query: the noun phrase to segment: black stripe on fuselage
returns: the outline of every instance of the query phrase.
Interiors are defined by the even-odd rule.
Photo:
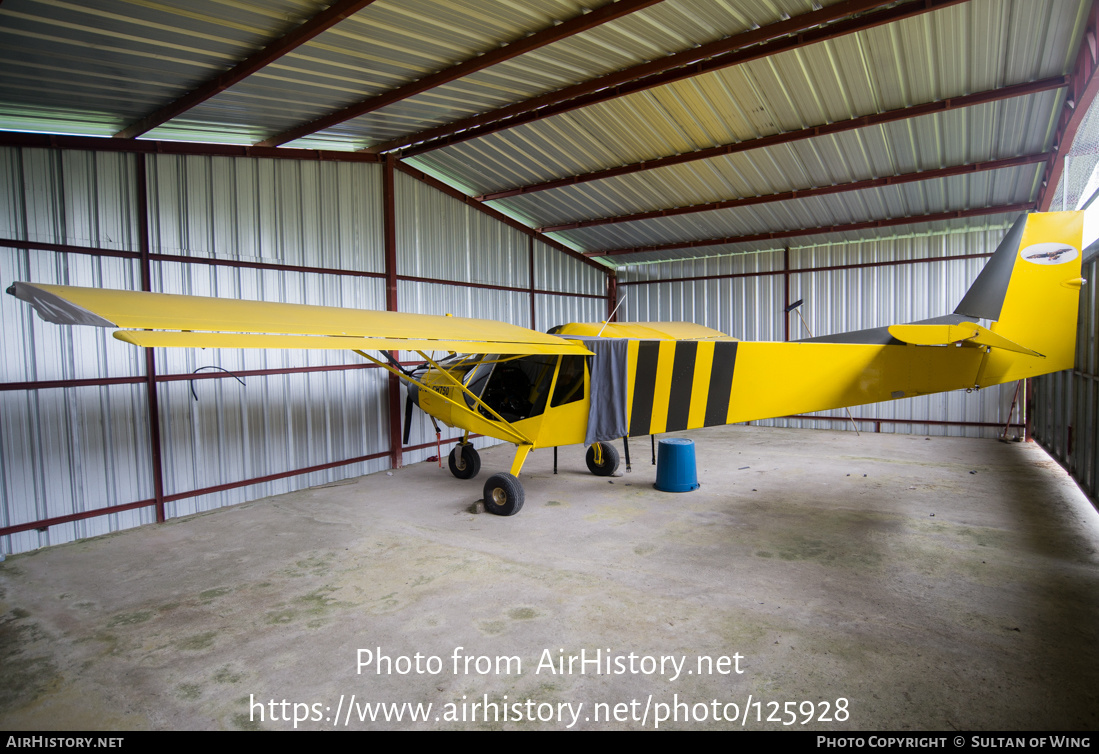
[[[642,436],[649,433],[651,422],[659,353],[659,341],[639,341],[638,346],[637,359],[634,382],[630,428],[629,436]]]
[[[738,342],[716,342],[715,346],[713,362],[710,376],[705,415],[704,426],[724,425],[727,419]]]
[[[669,432],[687,429],[690,409],[692,388],[698,345],[698,341],[681,341],[676,343],[672,371],[666,430]]]

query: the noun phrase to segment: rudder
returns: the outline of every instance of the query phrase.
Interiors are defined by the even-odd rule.
[[[957,308],[955,314],[993,321],[989,329],[996,334],[1042,354],[1043,359],[993,348],[981,382],[993,384],[1072,368],[1074,360],[1081,275],[1083,212],[1057,212],[1023,215],[1012,227]]]

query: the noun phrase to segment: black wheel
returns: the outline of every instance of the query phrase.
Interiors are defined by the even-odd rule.
[[[484,505],[487,512],[502,516],[510,516],[520,512],[524,502],[524,490],[518,479],[509,473],[499,473],[490,477],[487,481],[484,488]]]
[[[602,464],[597,464],[595,458],[595,446],[593,445],[588,448],[586,456],[586,462],[589,469],[594,475],[601,476],[611,476],[618,469],[619,463],[619,455],[617,449],[612,445],[608,443],[598,443],[601,447],[602,459]]]
[[[455,446],[449,455],[448,461],[450,470],[454,476],[460,479],[473,479],[479,472],[481,464],[478,452],[471,444],[460,444]]]

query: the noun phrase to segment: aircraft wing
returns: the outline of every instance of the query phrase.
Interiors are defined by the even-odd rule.
[[[43,319],[59,324],[121,328],[112,335],[119,340],[143,347],[248,348],[356,350],[452,351],[460,353],[589,355],[591,351],[572,341],[502,322],[468,318],[254,301],[16,282],[6,291],[31,304]]]

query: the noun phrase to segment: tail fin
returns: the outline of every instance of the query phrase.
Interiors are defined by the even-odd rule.
[[[988,385],[1072,368],[1074,361],[1080,288],[1084,282],[1081,277],[1083,212],[1058,212],[1023,215],[1012,227],[957,308],[954,314],[992,321],[991,332],[1043,355],[1038,357],[993,348],[981,382]]]

